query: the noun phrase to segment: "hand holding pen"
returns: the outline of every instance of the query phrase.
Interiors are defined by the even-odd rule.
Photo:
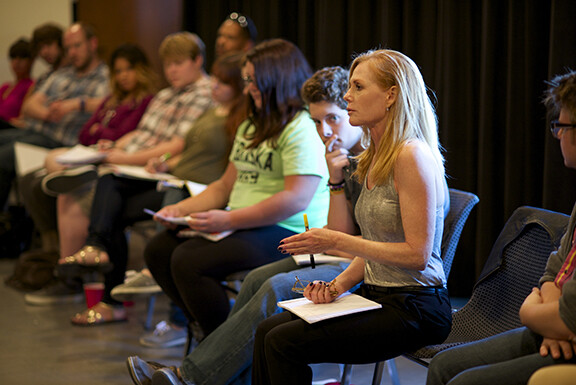
[[[307,218],[305,216],[305,227],[307,231],[283,239],[280,243],[278,250],[284,254],[297,255],[311,254],[311,265],[314,260],[313,254],[323,253],[329,250],[338,250],[336,243],[342,233],[336,231],[323,228],[308,228]]]

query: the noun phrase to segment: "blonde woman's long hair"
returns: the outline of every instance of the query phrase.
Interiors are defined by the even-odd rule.
[[[440,175],[444,175],[444,159],[442,155],[438,137],[437,121],[434,108],[428,96],[423,78],[416,64],[407,56],[399,52],[391,50],[376,50],[366,52],[355,58],[350,69],[350,78],[359,63],[366,63],[369,67],[381,89],[386,90],[393,86],[397,86],[397,97],[395,102],[390,106],[385,123],[385,130],[377,149],[370,139],[370,134],[367,127],[363,127],[365,141],[369,143],[367,150],[358,156],[358,167],[355,175],[363,182],[367,176],[370,165],[375,157],[371,176],[376,184],[383,184],[393,177],[394,167],[398,156],[404,145],[411,140],[420,140],[428,145],[436,161]]]

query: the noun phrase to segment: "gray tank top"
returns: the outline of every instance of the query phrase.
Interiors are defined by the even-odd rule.
[[[372,189],[368,189],[365,181],[355,209],[355,216],[360,227],[363,238],[370,240],[382,242],[404,242],[405,240],[401,217],[399,198],[391,177],[388,184],[374,186]],[[385,287],[414,286],[446,286],[446,280],[440,255],[444,216],[444,208],[440,207],[436,211],[436,222],[433,251],[428,261],[427,267],[422,271],[397,267],[366,260],[364,282],[368,284]]]

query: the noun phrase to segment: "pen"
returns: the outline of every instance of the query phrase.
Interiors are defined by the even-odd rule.
[[[309,229],[309,225],[307,215],[305,212],[303,215],[305,227],[305,230],[308,231]],[[315,267],[315,265],[314,254],[310,254],[310,258],[311,268],[314,269]]]
[[[163,163],[167,161],[169,158],[170,160],[171,155],[170,153],[166,153],[161,156],[160,157],[160,162]]]

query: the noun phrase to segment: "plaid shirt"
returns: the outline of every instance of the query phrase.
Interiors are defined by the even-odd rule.
[[[96,68],[86,75],[79,76],[74,68],[69,66],[60,69],[54,72],[41,86],[37,91],[47,95],[47,105],[57,100],[64,100],[82,97],[89,98],[100,98],[109,94],[109,69],[104,63],[100,63]],[[93,115],[89,112],[82,113],[78,111],[73,111],[65,116],[58,122],[49,122],[37,119],[28,119],[28,127],[32,130],[60,142],[66,146],[75,145],[78,141],[78,135],[80,130],[86,121]]]
[[[137,133],[123,150],[131,153],[157,145],[158,143],[171,140],[175,136],[183,138],[196,120],[212,105],[211,90],[211,84],[208,76],[202,76],[199,80],[182,89],[176,89],[169,87],[162,90],[152,99],[137,128]]]

